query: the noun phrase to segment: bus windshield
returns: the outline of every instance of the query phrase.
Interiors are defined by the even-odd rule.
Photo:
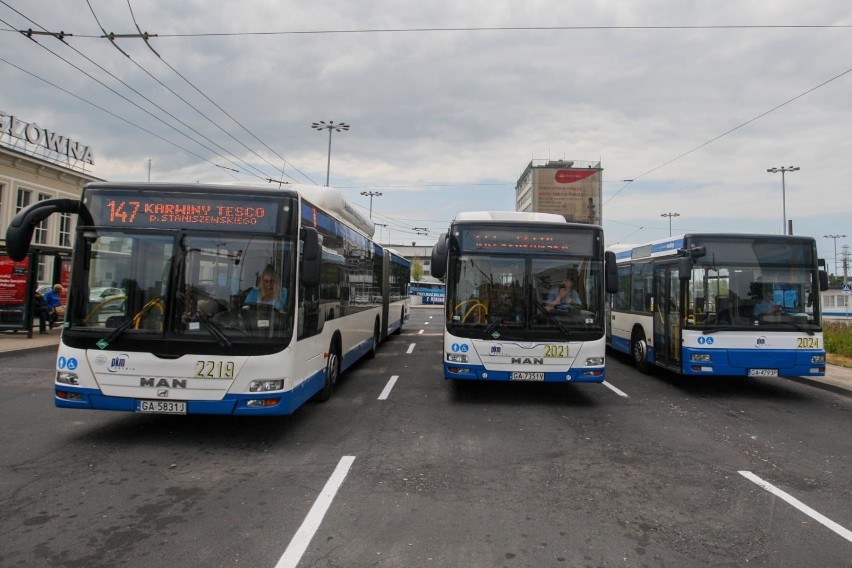
[[[181,344],[189,351],[216,350],[242,343],[256,345],[268,342],[283,347],[283,339],[291,337],[292,327],[294,242],[271,235],[247,235],[231,232],[216,234],[200,232],[100,229],[86,228],[79,237],[70,299],[71,315],[66,334],[69,341],[85,336],[90,344],[93,333],[112,348],[130,341],[160,342],[160,346],[146,345],[154,352],[179,350]]]
[[[815,321],[812,291],[819,288],[812,247],[805,242],[793,241],[784,243],[755,240],[747,241],[740,239],[705,239],[696,240],[696,245],[705,247],[705,254],[697,259],[693,268],[687,292],[688,311],[687,323],[695,326],[730,327],[752,326],[771,327],[797,325],[818,326],[820,321]]]
[[[602,262],[585,257],[567,257],[560,255],[542,257],[476,254],[463,254],[451,261],[448,274],[447,294],[448,314],[447,329],[456,336],[473,338],[532,340],[588,340],[600,337],[603,332],[602,314],[595,307],[601,305],[602,281]],[[573,281],[573,302],[561,301],[563,287],[569,278]]]

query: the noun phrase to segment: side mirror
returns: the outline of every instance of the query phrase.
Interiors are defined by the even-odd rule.
[[[619,288],[617,264],[616,263],[616,254],[612,251],[605,251],[605,288],[607,293],[612,294],[617,293]]]
[[[306,227],[302,229],[302,237],[303,243],[301,269],[301,275],[302,283],[306,286],[314,286],[320,283],[321,254],[319,242],[319,236],[317,230],[311,227]]]
[[[829,289],[828,280],[828,273],[824,270],[819,270],[818,274],[819,280],[819,287],[820,291],[825,291]]]
[[[446,273],[447,263],[448,241],[449,234],[445,233],[439,235],[438,240],[433,247],[431,255],[431,272],[432,276],[439,279],[444,277]]]
[[[687,281],[691,279],[691,275],[693,264],[692,258],[687,256],[688,257],[678,257],[678,267],[679,279],[682,281]]]
[[[54,213],[76,213],[80,219],[78,224],[82,226],[94,224],[91,215],[86,207],[78,200],[62,198],[55,198],[39,201],[32,204],[15,215],[6,231],[6,248],[8,256],[16,262],[24,259],[27,255],[34,230],[36,225]]]

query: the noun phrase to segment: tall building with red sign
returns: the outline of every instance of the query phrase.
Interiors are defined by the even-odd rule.
[[[516,184],[516,211],[554,213],[564,216],[567,221],[600,225],[602,221],[601,209],[602,199],[602,170],[600,162],[532,160],[528,165]]]

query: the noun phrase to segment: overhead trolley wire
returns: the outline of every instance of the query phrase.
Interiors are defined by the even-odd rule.
[[[12,67],[41,81],[50,86],[75,98],[117,119],[173,146],[216,167],[215,163],[204,157],[141,126],[78,95],[17,65],[7,60],[0,56],[0,61]],[[0,23],[9,24],[0,18]],[[236,176],[232,176],[236,180]]]
[[[252,137],[280,159],[285,165],[289,164],[292,168],[314,184],[317,183],[297,168],[259,138],[239,121],[218,104],[169,63],[158,51],[154,49],[149,40],[150,37],[157,37],[142,31],[135,17],[130,0],[126,1],[134,25],[139,33],[138,37],[144,39],[145,43],[158,59],[187,84]],[[162,85],[193,109],[237,143],[273,168],[279,173],[298,183],[298,180],[287,173],[241,141],[171,89]],[[108,34],[107,38],[118,48],[113,39],[114,34]],[[90,8],[94,16],[94,11],[89,3]],[[162,84],[159,80],[153,77],[158,83]],[[102,32],[105,29],[101,26]],[[146,73],[151,74],[143,69]]]
[[[227,134],[223,129],[189,102],[157,78],[138,63],[126,52],[117,45],[114,38],[114,34],[108,34],[100,22],[89,0],[85,0],[97,25],[116,49],[126,57],[140,70],[204,118]],[[248,169],[253,170],[255,176],[265,180],[266,174],[254,166],[228,150],[157,104],[128,85],[123,81],[113,76],[131,90],[161,111],[211,144],[233,157]],[[235,166],[238,166],[234,161],[218,153],[221,158],[226,160]]]
[[[746,126],[805,96],[830,83],[852,72],[852,67],[795,96],[730,129],[699,145],[629,180],[603,203],[604,205],[610,202],[632,183],[636,180],[665,167],[676,161],[693,153]]]
[[[223,159],[236,166],[238,165],[228,158],[215,151],[215,150],[196,140],[122,94],[117,91],[67,59],[29,36],[28,39],[46,51],[50,53],[116,95],[150,116],[164,125]],[[75,48],[63,41],[63,43],[97,67],[155,106],[159,107],[108,71]],[[12,27],[9,23],[4,20],[0,20],[5,24]],[[218,165],[206,159],[204,160],[218,167]],[[26,32],[18,32],[26,37]],[[3,0],[0,1],[8,6]],[[199,156],[193,152],[192,155]]]

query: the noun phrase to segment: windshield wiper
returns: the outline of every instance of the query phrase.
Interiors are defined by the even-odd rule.
[[[500,316],[496,316],[483,331],[483,336],[487,337],[493,332],[494,332],[499,325],[503,322],[503,318]]]
[[[221,346],[229,348],[232,346],[232,343],[222,331],[218,324],[211,320],[211,318],[205,314],[198,312],[197,315],[198,319],[210,333],[219,343]]]
[[[152,309],[152,305],[153,303],[164,300],[162,296],[158,296],[147,302],[129,318],[123,322],[105,337],[98,341],[99,347],[102,343],[104,348],[107,346],[120,336],[134,324],[137,318],[147,310]]]
[[[533,302],[537,309],[546,315],[550,321],[552,321],[562,333],[566,336],[566,340],[570,340],[570,332],[568,328],[552,313],[548,311],[538,302]]]

